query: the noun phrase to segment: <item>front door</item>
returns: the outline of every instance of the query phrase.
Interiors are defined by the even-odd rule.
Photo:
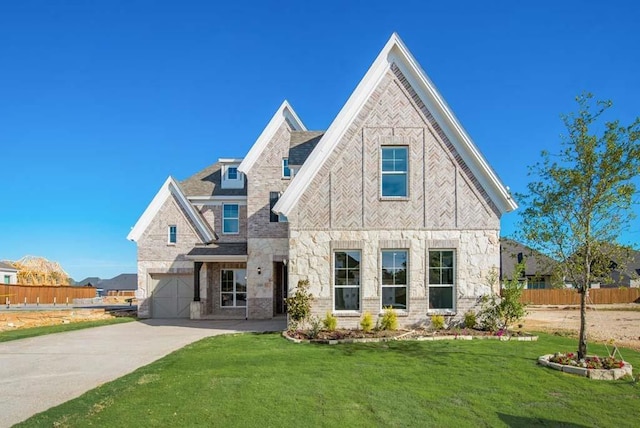
[[[281,315],[286,313],[286,305],[283,299],[287,298],[288,282],[288,275],[287,266],[282,262],[274,262],[274,275],[273,279],[274,297],[273,299],[274,303],[274,316]]]

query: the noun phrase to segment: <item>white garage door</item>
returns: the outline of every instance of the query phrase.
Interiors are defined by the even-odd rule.
[[[159,275],[152,277],[153,284],[152,305],[152,311],[151,316],[154,318],[190,318],[190,303],[193,298],[193,277],[190,275]]]

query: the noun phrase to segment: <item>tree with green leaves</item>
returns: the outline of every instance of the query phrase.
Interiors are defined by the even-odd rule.
[[[640,117],[628,126],[622,126],[619,121],[605,122],[604,127],[599,121],[602,114],[613,105],[610,101],[594,101],[591,94],[585,93],[575,99],[579,106],[577,113],[561,116],[569,134],[562,136],[560,152],[554,155],[542,151],[542,160],[530,167],[529,174],[534,179],[528,185],[528,193],[517,196],[525,208],[521,211],[520,238],[531,247],[560,261],[565,279],[577,289],[580,295],[580,327],[578,347],[578,358],[584,358],[587,353],[586,326],[586,305],[590,284],[608,279],[611,272],[611,263],[615,261],[619,269],[624,262],[624,250],[617,242],[622,232],[628,228],[633,217],[633,205],[636,201],[636,183],[640,173]]]

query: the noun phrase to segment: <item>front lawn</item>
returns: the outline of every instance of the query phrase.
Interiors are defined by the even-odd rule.
[[[247,334],[204,339],[118,380],[104,385],[78,398],[34,417],[19,426],[140,426],[149,427],[184,426],[295,427],[324,426],[454,426],[459,427],[494,426],[637,426],[637,413],[640,406],[640,384],[631,380],[608,382],[576,377],[536,365],[537,356],[553,352],[575,350],[576,340],[542,334],[537,342],[464,341],[423,342],[407,341],[332,346],[290,343],[276,334],[251,335]],[[622,349],[623,358],[640,369],[640,352]],[[603,346],[590,345],[590,353],[606,354]]]
[[[75,322],[66,324],[61,324],[11,330],[0,332],[0,342],[3,342],[56,333],[71,331],[108,325],[123,323],[132,321],[136,318],[126,317],[117,317],[109,319],[90,321]]]

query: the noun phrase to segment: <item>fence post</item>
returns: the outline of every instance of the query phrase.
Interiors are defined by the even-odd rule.
[[[56,302],[57,298],[54,296],[53,301],[53,305],[55,308],[57,301]]]
[[[40,301],[39,297],[39,295],[36,299],[36,305],[38,308],[39,304],[39,299]]]
[[[26,308],[27,302],[27,297],[25,297],[24,300],[24,305]]]
[[[69,299],[70,298],[66,297],[66,306],[70,305],[69,304]]]
[[[10,301],[9,297],[6,297],[5,301],[6,305],[6,308],[9,309],[10,307]]]

